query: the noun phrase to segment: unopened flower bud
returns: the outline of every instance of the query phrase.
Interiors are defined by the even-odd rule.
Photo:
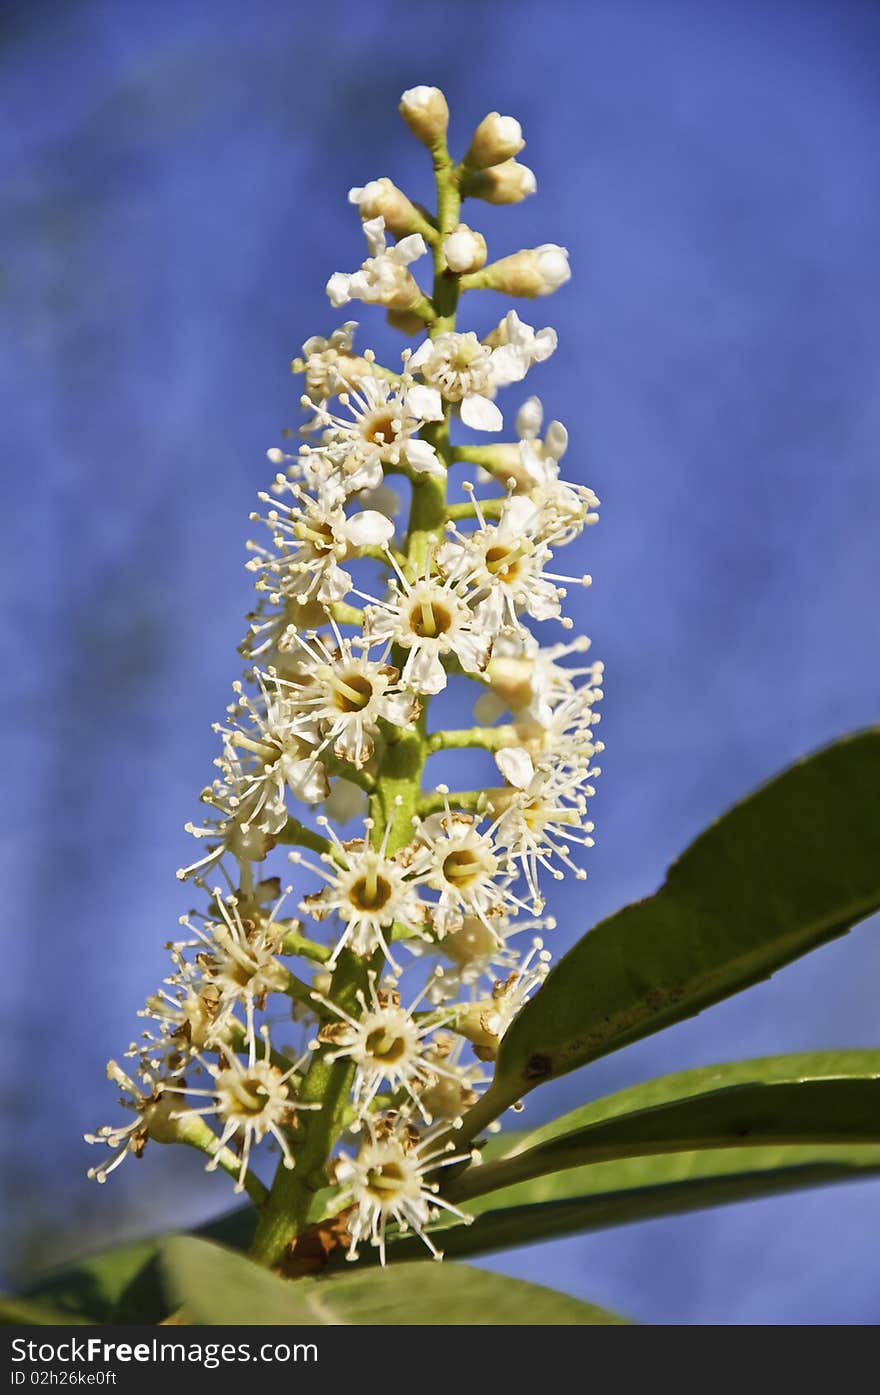
[[[460,966],[466,967],[483,958],[489,958],[498,945],[497,936],[476,915],[464,916],[460,926],[447,934],[442,941],[442,951],[445,956]]]
[[[465,274],[479,270],[486,263],[487,251],[486,241],[484,237],[461,222],[443,241],[443,250],[449,269],[457,274]]]
[[[441,90],[435,87],[422,85],[406,90],[402,95],[399,106],[400,113],[413,134],[426,145],[431,147],[444,138],[448,127],[449,111],[446,99]]]
[[[551,293],[571,279],[567,250],[555,244],[545,244],[537,248],[524,250],[489,265],[482,274],[486,279],[480,283],[509,295],[530,298]]]
[[[490,661],[487,670],[487,675],[493,691],[504,701],[505,707],[514,712],[529,705],[534,696],[533,682],[534,676],[534,663],[532,659],[525,657],[504,656]]]
[[[495,166],[477,171],[465,179],[462,185],[462,193],[467,196],[479,198],[491,204],[502,205],[518,203],[536,191],[537,183],[535,174],[529,167],[512,158]]]
[[[498,1017],[493,1001],[489,999],[474,1002],[456,1016],[455,1030],[472,1044],[478,1059],[485,1061],[490,1061],[495,1059],[500,1041],[498,1030]]]
[[[510,159],[522,150],[525,144],[520,124],[516,119],[492,111],[477,126],[464,162],[471,169],[481,169],[497,165]]]
[[[561,422],[555,420],[550,422],[545,434],[544,445],[545,454],[554,460],[559,461],[565,453],[568,445],[568,433],[565,427]]]
[[[367,220],[382,216],[386,229],[396,237],[403,237],[418,230],[424,223],[418,211],[408,197],[387,177],[370,181],[366,186],[351,188],[348,196],[349,202],[357,206],[362,219]]]
[[[181,1141],[186,1129],[179,1119],[180,1109],[180,1097],[175,1093],[163,1093],[153,1102],[144,1107],[143,1120],[146,1133],[150,1138],[158,1143],[167,1144]]]

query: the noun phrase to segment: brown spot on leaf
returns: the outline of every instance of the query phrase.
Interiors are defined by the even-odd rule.
[[[551,1074],[553,1069],[553,1063],[551,1057],[540,1053],[533,1053],[526,1062],[523,1071],[523,1079],[530,1082],[538,1081],[545,1078]]]

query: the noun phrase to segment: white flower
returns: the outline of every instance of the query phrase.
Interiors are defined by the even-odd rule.
[[[329,337],[312,336],[302,345],[302,357],[293,361],[292,370],[306,375],[305,394],[315,403],[354,385],[364,373],[370,372],[372,356],[361,358],[353,353],[353,343],[357,322],[348,320],[344,325],[333,331]]]
[[[520,951],[511,942],[513,937],[531,930],[554,929],[556,924],[553,917],[514,919],[507,915],[495,917],[488,923],[474,915],[467,915],[456,928],[451,929],[437,945],[437,950],[448,961],[429,983],[429,996],[435,1003],[443,1003],[460,994],[463,988],[471,988],[486,976],[494,980],[515,970],[520,962]]]
[[[403,462],[417,472],[443,475],[445,471],[432,445],[417,436],[427,422],[441,420],[443,413],[440,395],[435,389],[414,384],[407,376],[396,382],[373,376],[361,378],[357,390],[340,395],[338,401],[347,413],[330,412],[325,404],[318,404],[306,431],[322,433],[321,445],[315,448],[302,447],[303,470],[317,474],[322,492],[335,483],[347,495],[364,490],[375,490],[383,480],[383,466],[397,466]]]
[[[107,1178],[128,1156],[141,1157],[148,1141],[173,1142],[179,1134],[172,1115],[175,1105],[173,1096],[166,1094],[163,1082],[143,1071],[144,1089],[140,1088],[112,1059],[107,1065],[106,1074],[121,1090],[120,1104],[136,1116],[130,1124],[101,1126],[94,1134],[83,1135],[87,1143],[105,1145],[113,1155],[106,1161],[88,1170],[87,1177],[103,1184]]]
[[[334,780],[331,785],[330,793],[322,804],[326,815],[331,821],[344,825],[355,819],[362,819],[366,816],[369,805],[369,796],[365,790],[342,777]]]
[[[511,889],[505,857],[494,844],[492,827],[483,833],[473,815],[450,809],[447,786],[439,786],[438,791],[444,798],[445,810],[415,823],[417,851],[411,864],[418,882],[440,893],[439,900],[430,909],[434,933],[440,939],[461,926],[466,917],[476,917],[491,934],[495,934],[494,922],[506,914],[528,909]]]
[[[338,1199],[340,1206],[355,1206],[347,1221],[351,1241],[347,1257],[353,1260],[358,1257],[358,1246],[366,1240],[379,1250],[381,1264],[385,1263],[387,1226],[395,1223],[401,1232],[411,1228],[439,1260],[442,1256],[425,1231],[441,1207],[468,1224],[471,1218],[438,1196],[439,1185],[426,1179],[439,1168],[468,1160],[468,1155],[455,1155],[453,1143],[439,1149],[433,1146],[447,1127],[443,1123],[422,1136],[404,1121],[398,1120],[389,1128],[368,1119],[368,1134],[356,1157],[341,1153],[335,1168],[336,1180],[344,1187]]]
[[[554,863],[554,859],[568,867],[579,881],[585,879],[586,872],[575,864],[570,855],[572,842],[591,848],[593,824],[586,820],[587,801],[596,792],[588,782],[592,772],[588,764],[576,758],[569,762],[550,762],[546,757],[535,767],[526,752],[516,749],[497,753],[496,761],[512,788],[502,792],[491,792],[489,797],[498,815],[494,828],[498,847],[506,849],[510,868],[518,862],[533,896],[538,897],[538,867],[542,867],[557,881],[565,875]]]
[[[545,328],[537,332],[519,319],[515,311],[511,311],[487,340],[481,343],[473,332],[464,333],[448,332],[424,341],[409,362],[410,371],[419,371],[427,382],[435,386],[446,400],[458,404],[462,420],[473,429],[498,432],[503,426],[502,414],[492,400],[499,389],[521,380],[533,364],[543,361],[553,353],[557,343],[555,331]]]
[[[209,869],[228,851],[241,861],[250,863],[263,861],[272,849],[287,820],[287,811],[284,799],[284,783],[258,777],[256,764],[250,753],[242,759],[229,738],[224,737],[222,754],[214,761],[222,774],[201,792],[201,800],[215,815],[200,826],[188,821],[184,830],[196,839],[209,839],[208,852],[201,858],[176,873],[181,880]]]
[[[499,164],[467,174],[461,189],[469,197],[475,197],[494,205],[516,204],[537,191],[537,181],[533,170],[513,157]]]
[[[561,603],[566,594],[559,581],[590,585],[590,577],[567,577],[547,570],[553,555],[549,543],[561,529],[557,513],[524,495],[514,495],[505,500],[498,524],[487,523],[478,502],[474,502],[479,528],[464,535],[452,524],[448,527],[453,539],[438,550],[437,560],[443,574],[454,581],[467,584],[474,598],[474,618],[485,630],[494,635],[520,628],[522,612],[537,620],[559,618],[567,629],[573,623],[561,616]]]
[[[361,768],[372,758],[381,720],[401,729],[417,720],[420,707],[417,698],[399,684],[400,674],[393,666],[353,653],[352,642],[336,630],[333,648],[315,634],[309,639],[296,635],[290,639],[301,651],[297,678],[285,681],[283,685],[301,712],[317,724],[321,739],[317,754],[330,745],[336,758]]]
[[[331,828],[325,816],[318,819],[319,826],[327,831],[334,851],[320,854],[322,866],[309,862],[297,851],[290,853],[290,861],[306,866],[326,883],[322,890],[304,900],[299,908],[318,921],[337,914],[345,927],[327,963],[333,968],[344,947],[363,957],[370,957],[379,947],[394,970],[398,969],[387,942],[394,923],[405,925],[412,936],[424,938],[427,909],[420,899],[419,890],[410,877],[411,848],[404,848],[390,856],[386,850],[394,817],[392,813],[380,844],[375,848],[370,840],[374,822],[370,819],[365,820],[366,838],[343,843]]]
[[[227,1049],[223,1049],[217,1062],[202,1057],[202,1063],[213,1080],[212,1087],[204,1089],[183,1085],[168,1088],[181,1096],[210,1099],[211,1103],[197,1106],[179,1105],[175,1117],[183,1121],[192,1116],[215,1116],[222,1127],[206,1169],[213,1172],[219,1164],[221,1151],[231,1142],[240,1154],[239,1174],[234,1191],[243,1191],[253,1146],[269,1136],[280,1146],[284,1168],[292,1169],[295,1164],[290,1148],[289,1132],[296,1127],[298,1111],[321,1109],[321,1103],[304,1103],[296,1098],[289,1083],[293,1075],[302,1069],[302,1058],[284,1071],[271,1062],[268,1029],[264,1030],[264,1056],[258,1060],[253,1023],[249,1021],[247,1035],[247,1059],[243,1061]]]
[[[479,698],[480,720],[492,722],[505,711],[511,712],[517,725],[529,732],[532,727],[548,730],[559,722],[559,714],[563,713],[567,725],[572,701],[577,710],[588,710],[602,698],[601,683],[604,670],[600,662],[574,667],[560,663],[560,659],[587,652],[591,642],[583,635],[570,643],[541,647],[530,637],[524,644],[518,635],[504,635],[496,642],[486,675],[492,693]],[[598,713],[589,716],[590,725],[599,721]],[[582,678],[587,680],[581,685],[576,681]]]
[[[456,1077],[456,1072],[429,1055],[432,1035],[449,1016],[448,1012],[430,1013],[418,1019],[413,1014],[431,985],[426,985],[408,1008],[404,1008],[393,983],[377,988],[375,975],[371,975],[369,1000],[360,989],[356,996],[361,1012],[357,1018],[318,992],[311,995],[339,1020],[322,1027],[309,1049],[316,1050],[321,1046],[331,1046],[324,1058],[329,1062],[346,1057],[355,1063],[357,1069],[353,1091],[353,1102],[362,1119],[367,1117],[377,1093],[385,1086],[393,1093],[402,1089],[427,1123],[432,1121],[419,1093],[440,1076]]]
[[[327,295],[334,308],[340,308],[354,299],[385,306],[390,309],[407,311],[421,298],[421,292],[408,267],[428,251],[421,234],[415,233],[404,237],[395,245],[389,248],[386,243],[384,219],[380,216],[368,220],[363,224],[369,255],[356,273],[334,273],[327,284]]]
[[[569,586],[590,581],[557,573],[553,554],[597,518],[593,491],[561,478],[568,433],[530,397],[516,415],[517,440],[451,446],[450,417],[481,433],[503,429],[497,396],[555,353],[557,334],[508,312],[488,334],[454,329],[457,291],[490,288],[526,298],[546,294],[569,279],[568,252],[550,243],[487,264],[486,239],[444,208],[442,181],[450,176],[461,195],[496,204],[516,202],[535,190],[534,174],[515,159],[524,142],[518,121],[490,111],[451,175],[445,143],[449,107],[438,88],[416,86],[403,94],[400,112],[433,155],[442,190],[436,218],[385,177],[350,189],[367,238],[367,257],[357,271],[332,275],[326,290],[336,308],[357,300],[384,307],[390,328],[419,337],[396,371],[354,347],[355,321],[306,340],[291,367],[304,375],[302,440],[269,450],[274,477],[260,497],[248,567],[257,595],[241,647],[248,666],[216,731],[221,744],[201,826],[187,825],[206,852],[182,872],[204,895],[169,946],[171,968],[141,1012],[141,1032],[125,1054],[131,1066],[108,1068],[134,1121],[87,1136],[109,1151],[92,1173],[99,1181],[152,1140],[193,1145],[253,1194],[262,1192],[249,1168],[254,1148],[275,1142],[288,1169],[302,1149],[306,1190],[333,1181],[337,1196],[321,1213],[337,1239],[348,1229],[350,1259],[368,1242],[385,1262],[386,1231],[415,1231],[439,1259],[431,1230],[444,1210],[469,1220],[439,1195],[438,1169],[467,1161],[446,1139],[475,1134],[464,1114],[477,1103],[510,1022],[549,972],[541,939],[522,952],[523,933],[549,929],[540,882],[576,867],[577,846],[592,845],[588,808],[602,743],[595,738],[603,667],[574,659],[589,642],[541,647],[529,623],[558,618]],[[424,757],[473,744],[494,751],[498,786],[455,794],[423,777]],[[445,730],[425,713],[428,698],[452,686],[440,709],[456,706],[461,675],[481,685],[476,718],[492,732]],[[287,896],[267,859],[293,848],[299,919],[281,911]],[[299,1109],[319,1109],[327,1076],[345,1086],[323,1128],[300,1129]],[[434,257],[436,304],[421,290],[412,272],[429,243]],[[467,476],[492,480],[494,497],[478,502]],[[409,522],[394,528],[400,505],[393,474],[411,503]],[[275,1230],[267,1259],[275,1263],[288,1238]],[[274,1024],[309,1050],[298,1061]],[[341,1131],[360,1151],[333,1157]],[[357,836],[344,840],[338,826],[358,815]],[[314,809],[301,820],[289,812],[292,797]],[[379,589],[367,579],[378,563]]]
[[[181,924],[197,937],[188,947],[199,948],[199,971],[218,991],[218,1016],[222,1022],[225,1006],[240,1002],[263,1009],[267,994],[286,991],[289,973],[276,957],[281,949],[282,932],[275,919],[289,891],[280,897],[267,916],[247,905],[243,916],[237,896],[224,896],[219,888],[214,888],[211,910],[215,913],[200,925],[188,917],[181,917]]]
[[[495,983],[491,997],[473,1002],[457,1014],[453,1029],[470,1041],[479,1059],[489,1061],[495,1058],[500,1042],[514,1018],[534,991],[541,986],[549,971],[550,956],[540,939],[534,939],[531,951],[506,979]]]
[[[473,332],[463,333],[448,332],[424,341],[410,361],[410,370],[421,372],[427,382],[439,389],[445,399],[460,404],[461,419],[475,430],[498,431],[503,427],[503,416],[491,400],[494,390],[491,368],[493,351],[481,343]]]
[[[223,738],[222,754],[214,761],[222,776],[201,793],[203,802],[216,811],[218,817],[204,826],[185,825],[191,836],[213,840],[208,852],[201,860],[178,872],[180,879],[207,869],[228,850],[241,861],[263,860],[287,821],[285,794],[288,789],[305,803],[317,803],[330,792],[325,771],[315,754],[320,734],[288,701],[275,675],[255,670],[253,676],[260,692],[257,701],[245,694],[240,681],[232,685],[238,701],[229,707],[230,725],[216,724],[215,729]]]
[[[467,1041],[464,1037],[440,1030],[436,1033],[425,1057],[427,1065],[435,1071],[430,1081],[420,1093],[420,1105],[436,1120],[445,1120],[457,1126],[465,1111],[473,1106],[479,1098],[479,1088],[488,1082],[479,1062],[461,1063],[461,1057]]]
[[[532,365],[546,361],[555,351],[557,346],[557,332],[548,326],[537,331],[520,319],[515,311],[511,310],[485,340],[493,347],[492,364],[493,381],[496,387],[502,387],[522,380]]]
[[[435,694],[445,688],[447,680],[443,659],[453,655],[467,673],[481,672],[488,659],[492,636],[479,630],[461,588],[455,581],[431,577],[429,562],[421,579],[411,582],[398,570],[398,580],[391,583],[389,598],[369,605],[365,612],[368,639],[384,642],[389,652],[394,643],[409,651],[401,678],[404,684],[420,694]]]
[[[274,505],[265,518],[253,513],[250,520],[263,522],[272,532],[272,551],[250,542],[249,550],[257,555],[247,564],[249,570],[258,574],[256,589],[269,592],[271,604],[277,605],[290,600],[302,606],[316,600],[326,607],[342,600],[352,586],[352,577],[339,563],[360,554],[364,548],[385,545],[394,535],[394,524],[375,510],[366,510],[347,516],[343,507],[343,496],[327,490],[323,498],[315,500],[280,474],[275,483],[277,492],[289,492],[297,501],[296,505],[279,507],[272,495],[260,493],[260,501]]]

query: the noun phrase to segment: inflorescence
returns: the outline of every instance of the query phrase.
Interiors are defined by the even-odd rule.
[[[403,94],[401,115],[433,156],[439,207],[432,216],[385,177],[349,192],[363,222],[368,255],[358,271],[332,275],[326,292],[337,309],[357,300],[384,307],[391,325],[419,339],[396,371],[355,348],[355,322],[307,341],[293,369],[304,377],[302,445],[267,452],[276,473],[252,517],[263,537],[248,546],[257,599],[242,647],[246,668],[217,731],[217,776],[202,794],[203,820],[188,826],[199,853],[178,875],[200,890],[203,906],[182,918],[183,934],[168,945],[172,970],[142,1010],[143,1034],[108,1071],[134,1119],[87,1136],[110,1152],[89,1174],[101,1182],[130,1154],[140,1157],[148,1141],[188,1143],[230,1174],[261,1210],[258,1252],[272,1263],[307,1220],[341,1216],[350,1258],[365,1241],[385,1252],[386,1234],[413,1230],[439,1255],[429,1232],[443,1210],[460,1215],[440,1194],[445,1168],[470,1158],[463,1118],[485,1091],[503,1033],[548,972],[542,878],[583,877],[578,850],[592,844],[588,807],[602,744],[594,737],[603,666],[582,660],[587,639],[538,641],[530,622],[572,629],[563,607],[568,589],[591,579],[557,572],[554,553],[597,520],[595,494],[559,474],[568,434],[531,396],[518,408],[515,441],[484,443],[505,424],[495,397],[556,351],[555,330],[532,328],[511,309],[484,339],[455,327],[460,292],[481,288],[528,299],[554,291],[569,278],[567,251],[551,243],[488,263],[485,238],[459,220],[462,197],[513,204],[535,191],[535,177],[516,157],[524,145],[518,121],[492,112],[479,124],[465,158],[455,166],[447,153],[448,105],[439,89],[419,86]],[[493,788],[455,792],[424,777],[433,753],[470,747],[492,752],[498,773]],[[479,685],[472,728],[435,731],[428,723],[429,699],[463,677]],[[281,1154],[271,1193],[253,1170],[260,1144]],[[420,287],[413,270],[430,252],[435,269],[431,295]],[[412,494],[408,523],[396,522],[401,503],[391,481]],[[451,444],[450,426],[461,421],[479,443]],[[355,819],[360,831],[343,840],[332,826]],[[266,863],[286,857],[293,886]],[[447,501],[447,480],[460,491],[461,502]],[[302,1031],[301,1054],[288,1042]]]

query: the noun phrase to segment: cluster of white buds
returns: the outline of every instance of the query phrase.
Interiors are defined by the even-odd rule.
[[[402,352],[400,367],[380,367],[372,350],[355,351],[355,322],[306,341],[292,368],[304,377],[302,442],[297,449],[268,451],[275,472],[252,519],[262,527],[248,562],[257,597],[241,649],[247,666],[217,731],[216,779],[202,794],[205,814],[187,829],[201,844],[197,858],[179,873],[203,893],[204,907],[183,917],[184,936],[170,943],[171,971],[143,1010],[144,1031],[128,1050],[128,1068],[109,1067],[135,1122],[88,1136],[110,1153],[91,1173],[99,1180],[150,1141],[184,1141],[230,1172],[260,1208],[257,1253],[272,1263],[295,1236],[304,1194],[330,1186],[324,1217],[343,1217],[351,1258],[364,1240],[385,1254],[386,1233],[414,1230],[438,1253],[429,1231],[444,1209],[443,1168],[467,1162],[472,1136],[465,1116],[487,1087],[503,1033],[548,972],[543,878],[584,877],[576,852],[592,843],[588,811],[601,745],[595,734],[603,667],[582,661],[587,640],[538,642],[536,622],[570,630],[566,594],[591,578],[559,572],[554,555],[597,519],[595,494],[559,475],[568,435],[530,396],[515,410],[516,440],[486,441],[505,427],[497,396],[555,353],[556,332],[526,324],[512,308],[485,337],[455,327],[457,299],[464,289],[492,289],[523,298],[544,295],[569,279],[566,249],[548,244],[488,262],[485,237],[459,219],[463,197],[513,203],[536,187],[532,172],[516,161],[524,143],[518,121],[493,111],[480,122],[459,165],[447,152],[448,106],[440,90],[421,86],[404,93],[400,112],[434,157],[439,209],[431,215],[385,177],[349,193],[363,221],[369,255],[358,270],[331,275],[326,291],[334,308],[358,300],[383,306],[395,325],[417,326],[418,343]],[[454,791],[430,780],[433,754],[470,747],[492,754],[498,772],[489,788]],[[478,685],[472,728],[434,729],[428,708],[454,673]],[[260,1145],[281,1154],[271,1190],[256,1175]],[[412,268],[431,252],[434,288],[420,287]],[[412,495],[408,522],[401,526],[395,482]],[[451,439],[458,422],[479,434],[476,443]],[[332,825],[354,820],[357,831],[343,839]],[[282,859],[294,888],[267,862]]]

